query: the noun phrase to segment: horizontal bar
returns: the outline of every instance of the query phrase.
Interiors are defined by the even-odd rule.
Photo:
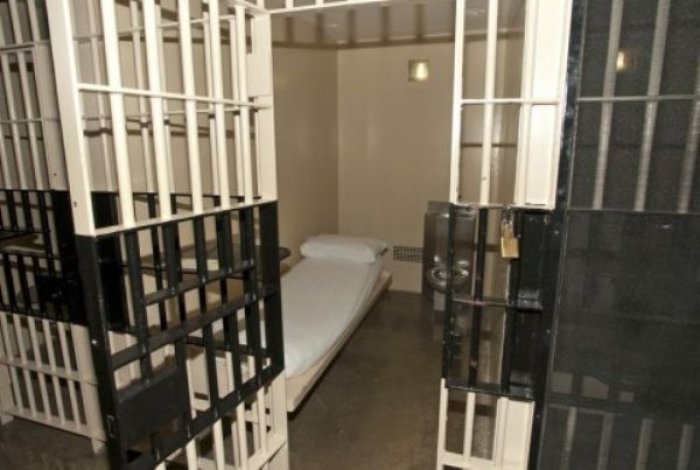
[[[148,340],[148,351],[156,351],[164,346],[186,338],[192,333],[214,323],[219,320],[233,314],[239,310],[272,295],[276,294],[276,289],[266,288],[257,296],[247,294],[216,308],[192,317],[182,323],[167,330],[153,334]],[[134,344],[112,355],[110,363],[111,370],[116,370],[137,360],[143,355],[141,349],[142,345]]]
[[[252,207],[255,207],[276,202],[262,198],[251,203],[245,203],[241,202],[235,205],[225,208],[219,207],[208,209],[196,214],[192,213],[175,214],[167,219],[168,222],[175,222],[189,220],[193,218],[219,214],[231,211],[233,212]],[[104,227],[95,231],[95,238],[104,238],[128,231],[136,231],[161,225],[163,221],[157,218],[141,221],[127,227],[119,225]]]
[[[147,90],[125,87],[112,87],[107,85],[86,83],[77,83],[78,91],[102,93],[115,93],[128,96],[134,96],[174,100],[204,102],[214,104],[226,104],[242,108],[266,109],[271,107],[268,105],[264,105],[251,102],[244,102],[232,100],[224,98],[219,99],[198,95],[188,95],[179,93],[167,92],[154,92]]]
[[[519,301],[516,303],[508,302],[504,299],[489,298],[485,298],[482,300],[476,300],[468,296],[456,296],[452,299],[455,303],[464,305],[482,307],[498,307],[508,309],[515,309],[519,311],[514,313],[539,313],[543,311],[542,303],[534,302]]]
[[[577,98],[579,103],[586,103],[590,102],[595,103],[635,102],[648,102],[667,101],[690,100],[695,100],[700,99],[700,95],[694,94],[677,94],[675,95],[639,95],[621,96],[595,97],[591,96],[581,97]]]
[[[248,261],[235,266],[233,270],[229,271],[222,269],[212,272],[208,272],[204,281],[198,277],[193,277],[182,281],[176,286],[170,286],[167,288],[153,292],[145,296],[143,301],[145,305],[152,305],[166,300],[170,298],[182,295],[190,291],[206,285],[212,283],[224,280],[230,278],[235,275],[241,274],[253,268],[255,263]],[[148,269],[146,266],[144,269]]]
[[[18,359],[14,358],[2,357],[0,360],[0,364],[19,369],[32,371],[41,374],[58,377],[67,380],[75,382],[81,382],[96,385],[96,381],[83,379],[78,372],[72,372],[60,367],[53,369],[49,366],[45,365],[39,365],[29,360],[25,363]]]
[[[42,41],[30,42],[26,42],[10,44],[5,44],[0,47],[0,55],[1,55],[7,52],[13,52],[25,50],[31,50],[39,46],[47,46],[51,43],[47,40],[40,40]]]
[[[560,99],[549,99],[527,98],[487,98],[481,99],[479,98],[461,99],[462,105],[498,104],[512,104],[535,105],[560,105]]]
[[[512,391],[503,390],[500,383],[485,383],[477,382],[476,385],[469,385],[467,380],[465,379],[448,378],[446,384],[449,389],[500,397],[506,397],[512,400],[529,402],[533,400],[531,393],[532,392],[531,387],[519,386],[510,386],[511,390],[516,389],[522,390],[521,394],[512,392]]]

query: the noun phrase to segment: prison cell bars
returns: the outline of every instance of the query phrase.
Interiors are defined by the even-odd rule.
[[[462,98],[462,89],[464,69],[463,41],[457,40],[455,44],[454,96],[450,163],[450,201],[455,203],[474,204],[485,206],[494,204],[491,192],[493,174],[491,170],[494,111],[496,105],[518,105],[520,114],[515,184],[513,206],[533,206],[551,209],[554,205],[562,106],[563,101],[569,19],[571,12],[571,2],[544,0],[527,2],[521,86],[521,96],[512,98],[497,98],[495,94],[498,17],[499,0],[489,0],[486,50],[484,98]],[[470,105],[484,106],[482,137],[480,188],[478,199],[471,201],[462,200],[460,194],[462,112]],[[463,0],[457,0],[455,32],[455,38],[465,38],[464,15],[467,3]],[[534,132],[532,122],[536,122],[541,130]]]
[[[54,53],[62,60],[58,88],[66,94],[58,101],[67,124],[63,129],[67,148],[76,151],[79,158],[72,162],[69,173],[79,236],[89,237],[124,236],[130,269],[136,269],[129,277],[127,293],[134,308],[129,310],[130,322],[135,322],[138,343],[127,340],[119,347],[115,344],[116,334],[92,327],[93,345],[110,345],[118,350],[113,358],[124,360],[138,344],[145,345],[147,354],[145,313],[139,303],[144,294],[141,280],[138,242],[132,230],[150,230],[154,223],[164,224],[162,230],[173,234],[170,224],[199,220],[187,215],[176,215],[170,200],[173,192],[171,166],[163,101],[169,99],[184,101],[189,149],[197,145],[192,138],[196,133],[196,103],[202,103],[214,110],[213,158],[218,202],[213,209],[205,209],[202,200],[201,180],[191,181],[193,216],[219,215],[231,205],[225,120],[224,113],[237,110],[244,116],[239,120],[243,168],[236,168],[243,178],[243,203],[254,203],[253,167],[251,157],[250,111],[258,111],[264,107],[269,113],[256,120],[257,159],[274,170],[274,145],[259,140],[274,136],[262,117],[271,118],[271,77],[266,78],[267,90],[258,86],[255,97],[246,88],[246,72],[263,77],[271,71],[269,18],[252,18],[253,55],[258,54],[251,70],[246,70],[248,63],[246,24],[247,8],[237,5],[233,16],[219,15],[218,1],[209,1],[207,17],[200,20],[207,36],[207,73],[210,86],[206,96],[195,95],[191,46],[181,48],[184,93],[164,91],[162,78],[163,62],[159,31],[174,24],[159,23],[157,8],[153,0],[143,2],[144,28],[132,27],[130,32],[133,38],[141,28],[146,41],[147,88],[129,88],[122,85],[117,49],[118,38],[126,32],[116,30],[114,0],[102,0],[101,7],[105,53],[114,62],[108,67],[107,84],[79,82],[74,46],[74,35],[72,31],[70,1],[49,4]],[[118,224],[102,229],[96,227],[89,195],[93,189],[87,167],[76,163],[87,163],[81,119],[80,93],[107,93],[117,112],[110,116],[113,128],[119,128],[113,141],[121,219]],[[236,457],[241,468],[260,468],[276,455],[282,455],[271,463],[277,468],[285,468],[286,418],[284,411],[284,380],[279,377],[265,388],[257,391],[255,404],[247,414],[244,402],[235,411],[237,422]],[[159,214],[149,213],[150,221],[138,221],[135,217],[124,130],[126,123],[123,102],[125,95],[150,100],[150,122],[153,127],[155,175]],[[234,100],[224,98],[222,73],[220,28],[223,21],[235,30],[236,36],[231,38],[231,48],[235,47],[237,95]],[[149,377],[156,362],[151,358],[142,358],[140,370],[130,367],[129,373],[105,378],[104,374],[116,369],[119,363],[108,364],[95,347],[97,366],[106,381],[130,382],[144,374]],[[215,446],[215,468],[224,468],[222,422],[219,418],[211,425]],[[179,0],[178,5],[179,22],[175,24],[185,38],[191,37],[191,20],[188,0]],[[275,195],[275,179],[258,168],[258,192]],[[197,454],[196,437],[184,447],[190,467],[207,464]],[[164,235],[170,261],[167,270],[172,281],[176,240]],[[254,452],[247,453],[245,419],[254,423]],[[208,359],[213,357],[211,330],[210,325],[204,327]],[[198,151],[190,151],[188,155],[188,168],[199,168]],[[200,235],[195,234],[199,267],[205,254]],[[114,405],[103,396],[103,414],[114,417]],[[216,395],[218,377],[209,377],[210,397]],[[101,312],[103,326],[108,323]],[[265,103],[259,106],[252,99]],[[261,365],[256,360],[255,371]]]
[[[611,5],[610,22],[602,92],[601,96],[579,96],[577,102],[582,103],[601,103],[600,123],[595,170],[595,177],[590,207],[597,210],[606,208],[605,196],[611,140],[614,108],[616,103],[644,103],[645,107],[643,128],[632,210],[639,212],[648,211],[647,203],[649,180],[659,105],[664,102],[685,101],[692,103],[685,149],[682,160],[682,168],[679,175],[678,196],[675,212],[684,213],[689,212],[700,129],[700,60],[697,56],[696,80],[693,94],[661,94],[661,86],[671,4],[671,0],[659,0],[656,11],[650,61],[649,75],[645,95],[618,95],[615,90],[618,58],[621,51],[619,46],[622,31],[625,6],[624,0],[612,0]]]
[[[4,277],[2,296],[10,300],[5,304],[11,311],[0,311],[0,414],[4,423],[16,416],[91,438],[94,450],[98,450],[104,438],[99,421],[99,408],[91,362],[84,359],[88,345],[85,327],[45,318],[46,305],[38,304],[40,311],[34,312],[35,305],[29,289],[36,289],[39,272],[55,273],[56,228],[46,215],[50,198],[50,190],[62,188],[62,156],[51,126],[55,124],[52,87],[38,78],[50,75],[48,41],[41,33],[35,1],[25,2],[29,37],[25,37],[17,0],[8,0],[10,34],[0,26],[0,64],[8,119],[0,122],[0,152],[2,184],[5,192],[4,207],[1,215],[10,219],[10,228],[3,224],[3,229],[26,230],[41,230],[44,254],[30,255],[3,250]],[[11,130],[14,173],[10,168],[3,128],[7,125]],[[15,96],[10,65],[12,55],[17,67],[19,94]],[[23,306],[17,305],[14,289],[16,280],[20,285]],[[25,126],[28,152],[22,146],[21,126]],[[24,207],[18,217],[16,203]],[[33,68],[33,81],[29,78],[30,63]],[[8,34],[14,42],[4,43]]]

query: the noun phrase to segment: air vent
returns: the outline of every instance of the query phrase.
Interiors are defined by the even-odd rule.
[[[421,264],[423,256],[423,247],[394,246],[393,251],[393,260],[395,261],[415,263]]]

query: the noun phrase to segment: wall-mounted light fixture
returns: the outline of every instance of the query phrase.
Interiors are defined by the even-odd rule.
[[[428,80],[429,76],[429,64],[428,60],[409,60],[409,82],[424,82]]]
[[[617,72],[624,72],[636,69],[638,60],[638,50],[634,49],[619,49],[616,60],[616,68]]]

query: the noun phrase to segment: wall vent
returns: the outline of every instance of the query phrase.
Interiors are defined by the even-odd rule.
[[[422,264],[423,256],[423,247],[393,246],[393,260],[395,261],[415,263]]]

